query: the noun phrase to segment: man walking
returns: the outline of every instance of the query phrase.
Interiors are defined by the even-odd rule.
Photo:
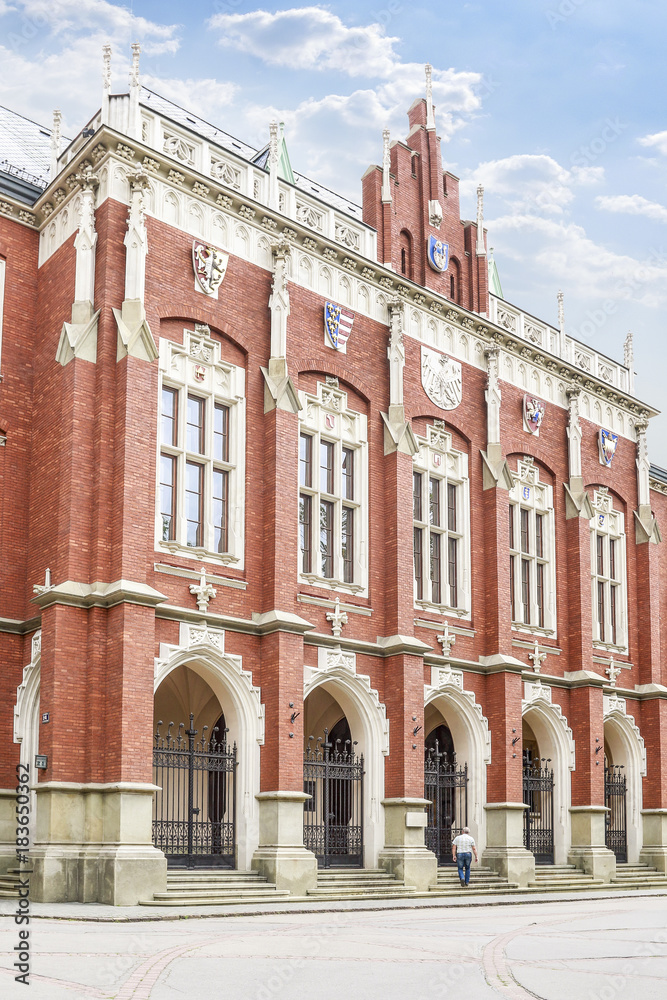
[[[457,865],[461,887],[468,887],[470,878],[470,871],[473,852],[476,864],[478,860],[477,850],[474,838],[470,835],[470,831],[468,827],[464,827],[462,833],[455,838],[452,843],[452,856]]]

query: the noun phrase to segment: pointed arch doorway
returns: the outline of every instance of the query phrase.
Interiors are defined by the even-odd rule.
[[[425,845],[436,855],[439,865],[453,864],[452,853],[452,841],[468,824],[468,764],[458,764],[451,731],[438,712],[432,719],[430,731],[425,739],[424,778],[424,797],[430,801],[427,813],[427,825],[425,833]]]

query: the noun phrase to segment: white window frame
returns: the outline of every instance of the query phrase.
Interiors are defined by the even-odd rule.
[[[468,469],[468,454],[452,449],[452,436],[444,427],[444,421],[437,421],[426,428],[426,436],[416,438],[420,450],[413,456],[413,473],[422,474],[422,521],[413,520],[413,547],[414,543],[414,529],[422,530],[422,598],[417,597],[418,593],[413,554],[413,582],[414,604],[418,609],[470,619],[471,613],[470,533],[470,495]],[[458,539],[457,575],[458,604],[454,607],[449,601],[448,559],[447,546],[441,547],[441,596],[447,598],[439,604],[429,599],[432,595],[430,567],[429,479],[437,479],[440,483],[440,504],[442,525],[438,529],[438,534],[447,540],[451,534]],[[454,533],[449,532],[447,526],[447,483],[457,486],[457,518],[458,530]]]
[[[513,566],[513,579],[516,609],[522,609],[522,561],[527,560],[530,566],[528,603],[530,622],[525,622],[520,618],[512,617],[512,629],[516,631],[553,636],[557,635],[555,526],[552,485],[540,481],[539,469],[528,455],[518,462],[516,472],[512,472],[514,484],[509,493],[510,512],[514,519],[514,548],[510,548],[510,574]],[[543,626],[537,623],[539,611],[537,596],[537,573],[536,568],[539,563],[543,566]],[[523,552],[521,544],[521,509],[528,511],[528,552]],[[538,556],[536,550],[536,515],[542,515],[542,556]]]
[[[613,509],[613,499],[605,486],[593,490],[592,505],[595,513],[590,522],[591,530],[591,588],[593,643],[595,648],[623,653],[628,652],[627,579],[626,538],[623,512]],[[612,539],[617,542],[616,560],[617,564],[617,581],[615,588],[619,592],[616,605],[617,620],[616,625],[616,643],[601,639],[598,612],[598,582],[604,585],[604,615],[605,635],[610,637],[612,633],[611,608],[610,592],[612,584],[609,572],[609,541]],[[599,576],[597,570],[597,536],[605,538],[603,574]]]
[[[155,526],[155,548],[191,558],[233,567],[240,570],[244,568],[245,480],[245,436],[246,420],[245,369],[221,359],[221,343],[212,338],[207,325],[196,325],[194,330],[184,329],[183,345],[164,339],[160,339],[159,358],[160,372],[158,392],[157,464]],[[185,463],[191,459],[204,467],[203,510],[203,544],[196,547],[186,545],[187,527],[185,504]],[[162,454],[176,456],[176,514],[175,539],[164,540],[160,498],[160,458]],[[226,552],[221,553],[214,550],[213,500],[212,472],[214,467],[228,470],[228,544]],[[205,404],[204,451],[203,455],[187,453],[185,432],[188,394],[202,398]],[[178,390],[178,422],[177,445],[171,446],[161,441],[162,391],[164,387]],[[213,460],[213,416],[216,403],[229,407],[228,448],[228,462],[222,463]]]
[[[299,581],[308,584],[365,596],[368,592],[368,448],[366,415],[347,407],[347,393],[338,388],[338,379],[330,377],[324,382],[318,382],[316,394],[300,391],[299,449],[302,433],[312,437],[312,480],[310,486],[302,485],[299,471],[298,510],[302,493],[311,496],[311,572],[304,572],[300,536],[297,548]],[[319,511],[322,498],[333,503],[333,575],[325,578],[321,572],[319,541]],[[354,508],[352,582],[344,581],[342,546],[342,507]],[[320,491],[319,471],[320,441],[332,442],[334,446],[334,487],[331,495]],[[350,500],[343,497],[342,480],[342,448],[352,448],[354,464],[354,498]]]

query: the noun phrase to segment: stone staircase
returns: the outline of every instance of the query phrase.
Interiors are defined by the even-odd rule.
[[[528,888],[542,892],[587,890],[608,887],[602,879],[597,879],[573,865],[538,865],[536,869],[535,880],[528,883]]]
[[[634,889],[653,888],[667,889],[667,875],[653,867],[646,864],[630,864],[617,862],[615,878],[611,881],[610,885],[617,889],[622,888]]]
[[[318,870],[317,887],[308,891],[307,899],[327,900],[404,898],[415,895],[416,891],[415,887],[407,885],[392,874],[382,869],[371,869],[332,868]]]
[[[237,903],[270,903],[283,902],[290,899],[290,893],[285,890],[278,890],[275,884],[269,882],[256,871],[212,870],[172,870],[167,873],[167,891],[155,893],[153,899],[140,901],[140,905],[149,906],[200,906],[227,905]]]
[[[518,883],[510,882],[490,868],[479,865],[474,865],[471,870],[471,880],[468,888],[461,887],[456,866],[447,865],[438,867],[437,882],[430,886],[429,894],[449,897],[469,895],[489,895],[500,894],[518,890]]]
[[[18,899],[18,893],[19,881],[21,877],[21,873],[20,869],[9,869],[7,873],[0,876],[0,898],[5,899]]]

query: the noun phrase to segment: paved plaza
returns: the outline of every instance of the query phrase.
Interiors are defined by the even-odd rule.
[[[20,941],[10,901],[0,903],[0,995],[5,998],[28,997],[32,1000],[179,1000],[204,997],[208,1000],[328,1000],[345,996],[368,1000],[463,998],[467,1000],[529,1000],[614,1000],[621,997],[662,1000],[667,996],[667,896],[618,894],[611,896],[491,904],[473,899],[427,907],[409,903],[363,910],[351,903],[332,910],[293,907],[282,912],[202,916],[190,911],[188,918],[156,919],[135,909],[66,905],[34,906],[30,927],[30,990],[13,981],[12,950]]]

